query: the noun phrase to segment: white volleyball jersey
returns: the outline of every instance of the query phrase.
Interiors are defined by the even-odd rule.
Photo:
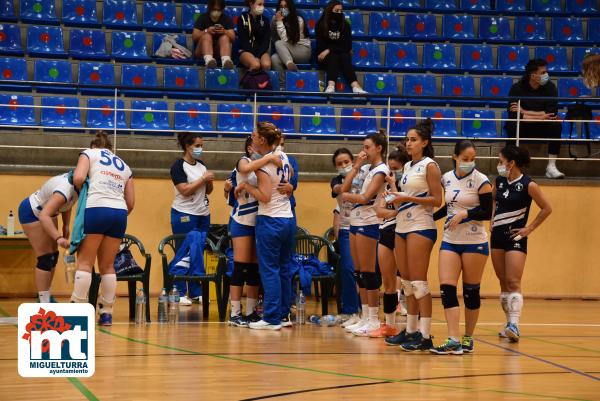
[[[258,215],[280,218],[291,218],[293,217],[290,200],[287,195],[279,193],[278,186],[281,183],[289,182],[291,174],[291,166],[287,155],[283,152],[278,152],[283,164],[282,168],[277,167],[274,163],[270,163],[259,170],[267,174],[271,182],[271,200],[267,203],[259,202],[258,211]]]
[[[379,228],[381,230],[388,229],[392,230],[391,229],[395,228],[396,222],[396,216],[387,219],[383,219],[383,220]],[[386,209],[391,210],[395,210],[393,203],[389,203],[391,204],[386,204]],[[400,192],[401,190],[400,183],[398,180],[396,183],[396,187]],[[390,190],[390,186],[386,184],[386,190]]]
[[[339,221],[340,229],[348,230],[350,227],[350,219],[352,211],[354,204],[351,202],[342,200],[342,193],[336,195],[333,191],[333,188],[337,185],[342,185],[345,179],[340,174],[332,179],[331,184],[332,191],[332,195],[336,200],[337,204],[336,209],[339,214]]]
[[[442,178],[442,184],[445,190],[445,202],[447,206],[447,217],[445,221],[448,222],[453,216],[462,211],[474,209],[480,206],[479,197],[479,191],[482,186],[489,183],[488,178],[481,172],[474,170],[469,174],[463,177],[457,177],[455,171],[453,170],[444,174]],[[443,237],[443,241],[455,244],[480,244],[488,241],[487,233],[483,221],[472,220],[467,218],[452,230],[445,228]]]
[[[426,206],[411,202],[403,202],[398,209],[398,214],[396,218],[396,233],[407,233],[420,230],[437,229],[433,218],[433,207]],[[429,188],[427,180],[427,167],[431,162],[437,164],[434,160],[428,157],[424,158],[413,164],[409,162],[405,164],[401,184],[402,192],[411,197],[425,197],[429,196]]]
[[[38,217],[43,208],[53,194],[57,193],[63,196],[66,202],[59,210],[60,213],[70,210],[77,199],[77,195],[72,184],[69,182],[68,173],[67,173],[53,177],[44,183],[41,188],[31,195],[30,195],[29,199],[31,207],[35,216]]]
[[[195,216],[207,216],[210,214],[208,198],[206,194],[206,184],[203,185],[192,194],[187,197],[180,193],[176,186],[183,183],[191,183],[199,179],[205,175],[207,171],[206,167],[200,160],[196,160],[194,164],[190,164],[183,159],[178,159],[171,168],[171,178],[174,185],[174,189],[175,197],[172,204],[172,208],[179,212]]]
[[[243,191],[237,200],[237,205],[232,210],[231,217],[239,224],[250,226],[255,226],[258,209],[258,201],[246,191]],[[257,187],[257,179],[256,174],[252,172],[245,174],[240,173],[236,167],[235,172],[235,181],[237,185],[246,182],[253,186]],[[244,160],[251,161],[249,157],[244,157],[239,161]]]
[[[351,221],[351,226],[356,226],[379,225],[382,220],[377,217],[374,205],[377,196],[384,191],[386,185],[384,181],[377,190],[372,199],[363,205],[356,204],[352,210]],[[359,175],[362,182],[359,194],[365,194],[375,176],[380,174],[385,175],[389,174],[389,168],[386,163],[381,163],[373,168],[371,165],[366,165],[361,168]]]
[[[88,173],[89,181],[89,186],[86,204],[86,208],[103,207],[128,210],[124,197],[125,185],[132,175],[132,171],[122,159],[115,155],[109,149],[86,149],[81,153],[88,157],[90,162],[90,168]]]

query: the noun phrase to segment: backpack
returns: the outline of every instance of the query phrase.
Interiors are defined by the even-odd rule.
[[[135,260],[131,251],[129,247],[125,246],[118,252],[115,258],[114,265],[116,275],[120,277],[124,276],[142,274],[143,272],[142,268],[138,264]]]
[[[592,111],[591,107],[582,103],[578,102],[568,106],[565,118],[567,120],[583,120],[586,122],[582,122],[582,130],[581,134],[582,139],[590,139],[590,132],[589,121],[593,119]],[[576,122],[569,122],[569,139],[573,139],[573,130],[575,127],[575,135],[577,138],[577,131]],[[587,149],[587,155],[581,157],[590,157],[591,153],[591,144],[588,140],[586,143]],[[574,155],[571,150],[572,142],[569,142],[569,156],[573,158],[578,158],[578,156]]]
[[[243,76],[240,82],[241,89],[256,90],[273,90],[270,80],[269,75],[265,72],[261,70],[257,71],[247,71]]]

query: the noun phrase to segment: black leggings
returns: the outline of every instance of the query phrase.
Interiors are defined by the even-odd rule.
[[[562,129],[562,125],[560,121],[555,122],[520,122],[520,132],[519,134],[520,138],[538,138],[542,137],[549,138],[561,138]],[[548,141],[548,154],[553,155],[559,155],[561,146],[561,141]],[[516,122],[512,121],[506,122],[506,130],[509,138],[516,138]],[[514,140],[509,143],[515,144]]]
[[[326,70],[327,81],[336,81],[341,72],[349,84],[358,80],[352,64],[352,56],[348,53],[329,53],[325,58],[321,64],[322,69]]]

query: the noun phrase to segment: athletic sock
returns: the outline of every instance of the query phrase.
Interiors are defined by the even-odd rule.
[[[379,323],[379,316],[378,318],[379,307],[368,307],[369,311],[369,317],[368,319],[369,323]]]
[[[100,291],[101,293],[99,298],[100,308],[100,313],[107,313],[112,314],[113,305],[115,301],[116,295],[116,289],[117,285],[116,274],[105,274],[101,276]]]
[[[395,312],[391,313],[386,313],[385,315],[385,319],[386,325],[391,326],[395,326]]]
[[[419,324],[420,330],[421,333],[424,339],[426,339],[430,338],[431,322],[431,318],[429,318],[421,317]]]
[[[500,300],[501,306],[505,314],[505,317],[507,322],[509,321],[508,300],[509,293],[507,292],[501,292],[500,295]]]
[[[408,314],[407,317],[407,321],[406,332],[409,333],[413,333],[417,331],[418,323],[418,315],[412,315]]]
[[[77,271],[75,274],[74,285],[73,292],[71,298],[71,302],[78,303],[83,303],[88,302],[88,294],[90,287],[92,276],[91,272]]]
[[[257,303],[257,299],[249,298],[247,296],[246,303],[246,316],[251,315],[255,310],[255,308]]]
[[[47,291],[39,291],[38,294],[40,302],[41,303],[49,303],[51,294],[49,290],[45,290]]]
[[[241,301],[233,301],[232,299],[231,304],[231,317],[234,317],[240,314],[241,314]]]
[[[523,306],[523,299],[522,294],[515,292],[509,294],[508,301],[508,306],[509,322],[513,324],[518,324]]]

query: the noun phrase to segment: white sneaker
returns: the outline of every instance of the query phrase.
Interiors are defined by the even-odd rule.
[[[365,94],[369,93],[367,92],[359,86],[356,86],[352,88],[352,92],[356,94]]]
[[[347,326],[343,329],[347,332],[351,332],[350,333],[354,330],[367,323],[366,318],[365,320],[361,319],[359,319],[355,324]]]
[[[368,321],[368,322],[360,327],[351,332],[353,333],[352,334],[356,336],[363,337],[368,337],[370,333],[380,328],[380,322],[378,321],[374,322],[372,321]]]
[[[360,317],[356,314],[354,314],[351,316],[343,323],[341,325],[342,328],[347,328],[345,327],[351,326],[359,322],[360,321]]]
[[[328,85],[325,90],[325,93],[335,93],[335,86],[333,85]]]
[[[554,165],[548,165],[546,168],[546,177],[552,179],[561,179],[565,178],[565,174],[558,170],[556,166]]]
[[[250,329],[261,330],[279,330],[283,327],[282,326],[281,324],[275,325],[269,323],[263,320],[261,320],[257,322],[250,323],[249,326]]]
[[[181,296],[183,297],[180,297],[179,305],[182,306],[190,306],[192,305],[192,301],[189,297],[185,296]]]

